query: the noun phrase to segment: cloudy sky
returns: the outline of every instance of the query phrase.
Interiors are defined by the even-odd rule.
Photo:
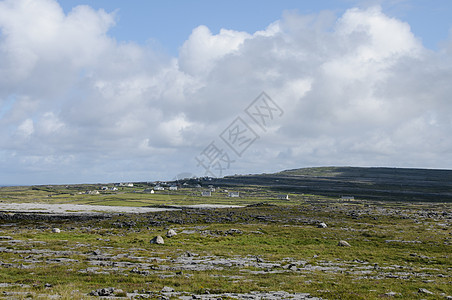
[[[397,167],[452,168],[452,4],[449,0],[421,1],[400,0],[382,1],[257,1],[218,1],[0,0],[0,185],[135,181],[171,179],[182,173],[221,176],[231,174],[261,173],[308,166],[386,166]]]

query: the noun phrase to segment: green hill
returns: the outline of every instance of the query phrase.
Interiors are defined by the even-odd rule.
[[[419,201],[452,202],[452,170],[395,168],[373,167],[369,168],[353,167],[319,167],[317,168],[305,168],[288,170],[272,174],[246,175],[230,176],[215,180],[217,184],[229,186],[257,185],[288,193],[306,193],[333,196],[351,196],[362,199],[402,201]]]

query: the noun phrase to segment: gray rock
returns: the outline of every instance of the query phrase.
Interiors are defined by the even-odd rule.
[[[338,246],[347,247],[351,247],[351,246],[347,241],[341,240],[338,242]]]
[[[162,288],[161,292],[163,293],[167,293],[174,292],[174,289],[170,287],[166,286]]]
[[[169,229],[166,235],[169,239],[170,238],[177,235],[176,231],[172,229]]]
[[[433,295],[434,293],[424,288],[419,288],[418,292],[421,293]]]
[[[241,234],[243,233],[242,231],[238,229],[233,229],[233,228],[228,230],[224,233],[227,235]]]
[[[323,222],[320,223],[316,226],[319,228],[327,228],[327,225]]]
[[[139,274],[141,275],[148,276],[152,273],[148,270],[140,270],[136,267],[134,268],[129,272]]]
[[[58,228],[53,228],[52,231],[54,233],[59,233],[62,231]]]
[[[187,251],[187,253],[186,251],[184,255],[187,257],[193,257],[196,255],[194,253]]]
[[[150,240],[150,243],[153,244],[164,244],[164,242],[163,238],[159,235]]]
[[[91,291],[89,294],[89,295],[94,296],[110,296],[114,294],[115,290],[113,287],[107,287],[109,288],[104,288],[96,290]]]

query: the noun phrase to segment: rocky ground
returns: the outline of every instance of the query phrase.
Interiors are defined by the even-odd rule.
[[[355,202],[345,203],[314,202],[291,206],[255,205],[243,208],[188,208],[140,214],[114,214],[100,213],[96,215],[16,213],[0,213],[0,296],[9,299],[37,298],[50,299],[124,298],[177,299],[370,299],[389,298],[422,299],[451,299],[452,208],[446,204],[416,204]]]

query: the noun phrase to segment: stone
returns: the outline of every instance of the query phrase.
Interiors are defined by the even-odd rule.
[[[419,288],[418,292],[421,293],[433,295],[433,292],[430,291],[424,288]]]
[[[169,239],[170,238],[177,235],[176,231],[173,229],[169,229],[166,235]]]
[[[163,238],[159,235],[150,240],[150,243],[153,244],[164,244],[164,242]]]
[[[319,228],[327,228],[327,225],[323,222],[320,223],[316,226]]]
[[[351,247],[351,246],[347,241],[341,240],[338,242],[338,246],[347,247]]]
[[[58,228],[53,228],[52,231],[54,233],[59,233],[62,231]]]
[[[107,287],[109,288],[104,288],[96,290],[91,291],[89,294],[89,295],[96,296],[110,296],[114,294],[115,290],[113,287]]]
[[[233,228],[228,230],[224,233],[227,235],[241,234],[243,233],[242,231],[238,229],[233,229]]]
[[[170,287],[166,286],[162,288],[161,292],[163,293],[167,293],[174,292],[174,289]]]

